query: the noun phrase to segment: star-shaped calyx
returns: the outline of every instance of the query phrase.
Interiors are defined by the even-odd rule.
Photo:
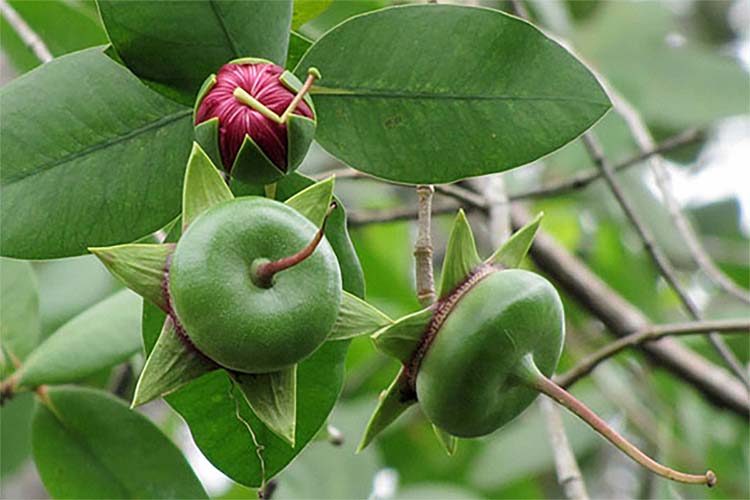
[[[247,403],[260,421],[293,447],[296,429],[297,363],[255,373],[250,373],[228,368],[199,350],[181,322],[170,293],[170,269],[176,247],[175,243],[149,244],[133,243],[108,247],[90,249],[120,281],[168,314],[161,333],[145,364],[136,386],[133,402],[134,407],[175,392],[193,380],[211,371],[224,368],[241,391]],[[232,199],[238,202],[258,197],[235,198],[222,175],[199,145],[195,143],[187,165],[183,189],[182,234],[205,212],[218,204],[233,211]],[[332,208],[334,178],[329,178],[310,186],[287,199],[284,204],[311,222],[320,229],[311,243],[293,255],[258,266],[257,273],[262,286],[272,286],[275,274],[284,272],[309,256],[321,240],[325,221]],[[362,300],[342,290],[336,319],[325,340],[339,340],[372,333],[392,322],[388,317]]]

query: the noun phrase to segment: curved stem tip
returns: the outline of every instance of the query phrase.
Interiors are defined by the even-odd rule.
[[[337,202],[333,201],[328,208],[323,221],[320,227],[312,240],[300,251],[290,256],[273,261],[265,262],[259,265],[254,269],[253,280],[257,285],[266,288],[270,288],[273,283],[273,279],[274,275],[282,271],[290,268],[300,263],[309,257],[316,249],[323,237],[326,223],[330,215],[337,206]]]
[[[704,475],[696,475],[683,473],[665,466],[652,459],[618,433],[584,404],[540,372],[529,355],[522,362],[522,369],[520,375],[525,384],[549,397],[565,407],[580,418],[616,447],[640,465],[658,475],[674,481],[691,484],[706,484],[709,488],[716,484],[717,478],[713,471],[709,470]]]

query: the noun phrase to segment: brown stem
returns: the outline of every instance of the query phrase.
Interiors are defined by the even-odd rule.
[[[273,261],[262,263],[254,270],[253,281],[260,286],[266,288],[270,288],[275,274],[290,268],[300,263],[309,257],[316,249],[323,237],[326,224],[328,218],[337,205],[334,200],[329,207],[326,213],[323,221],[318,231],[310,243],[300,251],[290,256]]]
[[[660,464],[649,457],[613,429],[580,401],[540,372],[529,355],[521,362],[519,376],[526,384],[558,402],[580,418],[611,443],[640,465],[656,474],[668,479],[689,484],[705,484],[710,487],[716,485],[716,477],[713,471],[708,471],[703,475],[696,475],[683,473]]]

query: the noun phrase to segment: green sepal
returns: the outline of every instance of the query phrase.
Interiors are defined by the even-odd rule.
[[[277,181],[288,173],[283,171],[273,163],[249,135],[245,135],[242,145],[239,150],[231,170],[230,174],[239,180],[251,184],[266,185]]]
[[[297,169],[307,155],[315,135],[316,125],[316,121],[309,119],[307,117],[292,113],[286,120],[287,124],[287,173],[291,172]]]
[[[544,213],[540,212],[535,219],[517,231],[491,256],[486,261],[487,263],[501,266],[505,268],[517,268],[530,249]]]
[[[361,299],[343,290],[341,303],[338,316],[327,340],[339,340],[353,338],[358,336],[369,335],[393,323],[391,319],[378,309]]]
[[[319,227],[321,226],[332,200],[334,187],[335,178],[331,176],[308,187],[298,192],[286,200],[284,203],[306,217],[314,224]]]
[[[251,374],[235,372],[228,372],[238,386],[255,415],[275,434],[294,447],[296,430],[297,364],[277,372],[257,374]]]
[[[169,395],[193,380],[220,367],[207,358],[181,338],[171,317],[167,316],[159,337],[144,366],[136,386],[131,407],[139,406],[155,399]]]
[[[182,203],[182,227],[184,231],[202,212],[215,205],[233,199],[234,196],[219,171],[198,143],[194,141],[192,150],[188,161],[184,179]]]
[[[439,297],[444,298],[469,275],[472,270],[482,263],[481,259],[478,254],[473,233],[465,214],[463,210],[459,210],[454,222],[450,235],[444,260]]]
[[[357,452],[361,452],[371,443],[373,439],[405,411],[409,407],[417,402],[416,398],[411,390],[408,386],[403,367],[402,369],[386,391],[380,396],[378,404],[368,423],[362,439],[358,447]]]
[[[433,309],[428,307],[399,319],[375,333],[372,338],[375,345],[380,351],[405,363],[410,359],[412,354],[418,346],[422,338],[426,328],[433,315]]]
[[[271,61],[262,58],[246,57],[237,58],[232,60],[227,63],[229,64],[276,64]]]
[[[92,247],[88,249],[92,254],[96,255],[113,275],[126,286],[163,310],[168,311],[167,299],[164,290],[164,285],[168,259],[174,251],[175,247],[174,243],[158,244],[148,244],[133,243],[106,247]]]
[[[458,440],[456,437],[449,434],[437,426],[432,424],[433,431],[439,442],[441,446],[446,452],[449,456],[453,456],[457,449],[458,444]]]
[[[295,94],[299,92],[302,88],[304,84],[291,72],[287,70],[283,72],[279,79],[279,80],[284,86]],[[313,112],[313,116],[316,117],[317,116],[314,105],[313,101],[309,93],[308,93],[303,96],[303,99]]]
[[[219,147],[219,118],[213,118],[197,124],[194,128],[194,138],[211,160],[213,164],[224,170],[223,164]]]
[[[211,74],[203,83],[200,88],[198,92],[197,97],[195,101],[193,113],[193,121],[194,123],[196,118],[198,109],[203,99],[208,93],[217,83],[217,79],[215,74]]]

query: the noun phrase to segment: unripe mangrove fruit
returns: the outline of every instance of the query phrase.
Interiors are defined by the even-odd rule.
[[[171,260],[168,279],[170,306],[184,333],[197,350],[223,367],[246,373],[262,373],[276,371],[305,359],[325,341],[336,319],[341,299],[341,276],[336,256],[323,234],[312,222],[287,205],[262,197],[245,197],[219,204],[199,215],[179,240]]]
[[[245,58],[233,61],[223,66],[216,75],[211,75],[204,85],[198,98],[194,119],[197,139],[209,154],[218,147],[219,158],[214,158],[215,162],[222,164],[227,172],[248,181],[267,184],[292,171],[298,166],[312,141],[315,125],[315,116],[311,101],[305,95],[319,74],[313,69],[304,85],[300,84],[293,75],[277,65],[265,60]]]
[[[529,271],[505,268],[517,266],[529,248],[539,222],[538,218],[513,236],[507,243],[487,260],[481,261],[477,253],[472,233],[465,216],[460,213],[454,226],[446,253],[439,301],[427,308],[404,317],[376,333],[373,338],[379,348],[401,360],[403,369],[382,397],[366,431],[362,446],[412,404],[419,403],[425,415],[434,425],[439,438],[449,453],[455,448],[455,437],[471,438],[487,435],[502,427],[524,411],[542,393],[566,407],[631,458],[656,474],[679,482],[713,485],[717,479],[711,470],[702,475],[685,474],[659,464],[640,451],[573,396],[550,379],[555,370],[562,350],[565,331],[563,306],[557,291],[545,278]]]

